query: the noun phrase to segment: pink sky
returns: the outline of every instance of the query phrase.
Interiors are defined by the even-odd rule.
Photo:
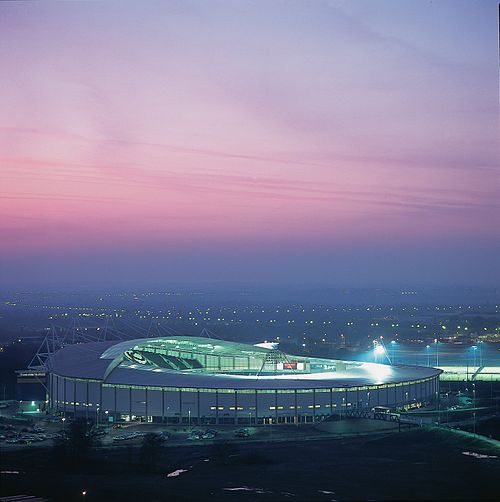
[[[181,280],[186,253],[201,267],[207,255],[211,264],[227,258],[228,248],[242,255],[230,274],[206,275],[205,280],[273,279],[274,261],[282,254],[284,264],[275,280],[292,277],[299,263],[316,262],[296,277],[329,282],[343,276],[342,259],[352,251],[363,263],[373,249],[378,253],[415,253],[415,261],[400,260],[424,268],[433,262],[420,260],[422,249],[431,250],[445,262],[431,264],[440,278],[450,283],[470,260],[484,263],[465,274],[463,280],[489,282],[495,262],[491,249],[498,244],[498,136],[497,27],[495,2],[377,2],[376,10],[370,2],[275,2],[265,4],[224,2],[79,3],[1,3],[0,12],[2,82],[0,96],[0,262],[8,283],[27,283],[51,276],[63,283],[71,263],[99,263],[102,270],[108,257],[122,253],[123,264],[117,274],[135,265],[133,256],[154,256],[162,278]],[[398,268],[401,280],[416,280],[422,275],[405,265]],[[388,271],[381,270],[370,278],[385,280]],[[289,249],[301,250],[300,259],[286,255]],[[165,268],[161,258],[176,264]]]

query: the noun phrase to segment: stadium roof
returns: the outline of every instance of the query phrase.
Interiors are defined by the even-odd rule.
[[[264,359],[273,350],[239,343],[195,337],[168,337],[155,339],[149,338],[118,342],[114,341],[69,345],[57,352],[52,359],[49,370],[62,376],[98,379],[110,384],[196,388],[275,389],[349,387],[413,381],[419,379],[437,376],[442,370],[427,367],[386,365],[382,364],[310,358],[288,355],[291,359],[320,364],[328,363],[338,366],[337,371],[297,372],[278,372],[271,374],[242,374],[230,372],[178,371],[171,369],[156,367],[152,364],[135,364],[123,356],[128,351],[170,347],[198,354],[205,354],[255,356]]]

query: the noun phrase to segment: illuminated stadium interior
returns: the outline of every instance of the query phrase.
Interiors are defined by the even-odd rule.
[[[238,375],[302,375],[327,371],[346,370],[346,362],[332,360],[288,355],[274,348],[272,344],[262,344],[251,346],[239,343],[191,337],[177,337],[172,339],[166,338],[146,340],[131,347],[123,352],[124,360],[120,363],[122,367],[157,371],[166,370],[199,373],[212,373]],[[111,355],[115,355],[120,358],[121,354],[116,354],[117,348],[120,353],[122,347],[113,347],[103,353],[102,358],[107,358]],[[353,367],[360,366],[360,363],[348,363]]]

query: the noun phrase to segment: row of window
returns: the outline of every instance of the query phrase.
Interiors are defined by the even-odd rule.
[[[83,403],[76,402],[76,405],[80,405],[90,407],[98,407],[101,405],[98,403],[89,403],[81,402]],[[75,403],[61,400],[54,400],[55,403],[68,404],[74,405],[73,404]],[[238,409],[238,410],[243,409],[245,409],[239,406],[237,408],[233,407],[230,407],[231,410]],[[330,404],[326,404],[322,406],[329,407],[330,407]],[[249,409],[255,409],[255,407],[249,407],[251,408],[246,408]],[[337,404],[331,404],[334,408]],[[314,406],[318,407],[321,405],[316,405]],[[215,407],[211,407],[211,409],[215,409]],[[274,407],[270,407],[270,409],[274,409]],[[279,407],[278,407],[278,409],[283,409]],[[413,394],[415,393],[411,393],[409,394]],[[224,408],[220,408],[218,409],[222,409]],[[350,403],[347,404],[350,405]],[[184,403],[187,404],[189,403]]]
[[[292,394],[296,392],[299,394],[310,393],[327,393],[331,391],[339,393],[376,390],[390,389],[422,383],[433,379],[416,381],[392,384],[386,384],[375,386],[369,386],[342,388],[292,389],[220,389],[198,388],[183,388],[161,387],[151,387],[133,386],[113,384],[102,384],[106,388],[117,388],[137,390],[159,391],[172,392],[187,392],[194,393],[198,392],[203,393],[234,394],[255,394],[256,391],[259,394]]]
[[[52,402],[64,405],[78,406],[91,407],[95,406],[96,407],[100,407],[100,405],[101,404],[97,403],[94,405],[93,403],[77,402],[69,401],[55,400]]]
[[[332,405],[328,404],[323,405],[317,404],[315,405],[310,405],[306,406],[298,405],[296,406],[292,405],[288,406],[288,409],[301,409],[306,407],[310,409],[323,407],[326,408],[341,406],[341,405],[333,404]],[[236,410],[241,411],[246,410],[253,411],[257,408],[253,407],[249,407],[247,408],[239,406],[238,407],[230,406],[228,410],[234,411]],[[223,406],[211,406],[209,410],[217,410],[221,411],[226,408]],[[283,410],[285,406],[269,406],[269,410]],[[350,402],[342,406],[353,406]]]
[[[74,406],[98,407],[101,405],[98,403],[95,404],[91,403],[55,400],[53,401],[58,404]],[[318,404],[314,405],[307,405],[308,409],[319,408],[323,407],[326,408],[341,406],[336,404],[327,404],[323,405]],[[254,407],[250,407],[246,408],[241,406],[230,406],[228,410],[235,411],[242,411],[246,409],[251,411],[257,409]],[[217,410],[222,411],[226,408],[223,406],[211,406],[209,410]],[[269,406],[269,410],[283,410],[285,406]],[[290,409],[301,409],[306,406],[298,405],[296,406],[292,405],[287,407]],[[345,406],[352,406],[352,403],[348,402]]]
[[[291,394],[297,392],[298,394],[309,393],[323,393],[332,391],[339,393],[378,390],[420,384],[434,380],[435,376],[431,378],[417,380],[409,382],[400,382],[392,384],[385,384],[369,386],[364,386],[344,388],[289,389],[223,389],[201,388],[190,388],[168,387],[109,384],[103,383],[102,388],[116,388],[121,389],[145,391],[186,392],[194,393],[198,392],[203,393],[234,394],[255,394],[256,391],[259,394]],[[65,378],[69,381],[102,383],[98,380]]]

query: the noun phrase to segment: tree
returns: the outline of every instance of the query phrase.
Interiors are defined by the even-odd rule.
[[[68,468],[75,468],[80,467],[87,462],[90,453],[94,445],[94,438],[91,433],[91,429],[85,419],[77,419],[69,424],[68,430],[65,435],[54,442],[54,451],[56,459]]]
[[[151,471],[155,469],[157,465],[160,454],[161,448],[161,440],[159,435],[154,433],[146,433],[143,437],[140,454],[140,461],[142,466],[145,471]]]

